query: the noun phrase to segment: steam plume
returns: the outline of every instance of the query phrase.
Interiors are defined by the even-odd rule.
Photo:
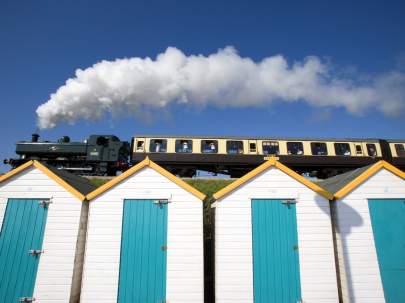
[[[106,113],[116,114],[122,112],[136,114],[143,108],[162,109],[173,103],[183,103],[200,107],[208,105],[216,107],[247,107],[268,105],[275,101],[293,102],[304,101],[313,106],[324,107],[345,107],[350,113],[362,114],[370,110],[376,110],[388,115],[397,115],[405,111],[405,74],[398,71],[391,71],[383,74],[366,77],[339,77],[329,64],[314,56],[308,57],[301,62],[290,64],[280,55],[265,58],[259,62],[255,62],[251,59],[241,57],[234,48],[228,47],[208,56],[198,55],[187,56],[177,48],[169,47],[165,52],[158,55],[156,59],[135,57],[100,62],[84,70],[78,69],[74,78],[69,79],[51,96],[49,100],[37,108],[38,125],[41,129],[53,127],[62,122],[73,123],[80,119],[98,120]]]

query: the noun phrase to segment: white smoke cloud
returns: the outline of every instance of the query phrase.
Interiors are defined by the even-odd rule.
[[[37,108],[38,124],[39,128],[51,128],[62,122],[73,123],[80,119],[97,120],[107,113],[118,114],[123,112],[137,115],[143,109],[163,109],[174,103],[182,103],[196,106],[235,107],[267,106],[275,101],[293,102],[304,101],[312,106],[323,107],[344,107],[352,114],[362,114],[370,110],[376,110],[388,115],[398,115],[405,111],[405,74],[398,71],[367,77],[339,77],[329,64],[314,56],[306,58],[301,62],[290,64],[280,55],[265,58],[259,62],[255,62],[251,59],[241,57],[234,48],[228,47],[208,56],[198,55],[187,56],[177,48],[170,47],[163,53],[159,54],[155,60],[148,58],[128,58],[100,62],[84,70],[78,69],[74,78],[70,79],[53,94],[48,101]]]

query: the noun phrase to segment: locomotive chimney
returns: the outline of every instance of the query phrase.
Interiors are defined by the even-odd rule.
[[[32,135],[32,142],[38,142],[39,136],[39,135],[35,133],[33,134]]]

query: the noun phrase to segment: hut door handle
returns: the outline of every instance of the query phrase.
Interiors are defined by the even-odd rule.
[[[35,257],[45,252],[43,251],[45,250],[29,250],[28,253],[33,256]]]

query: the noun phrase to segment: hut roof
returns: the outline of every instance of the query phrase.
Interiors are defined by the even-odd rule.
[[[40,170],[67,190],[80,200],[82,201],[85,200],[85,196],[92,191],[96,190],[96,186],[93,185],[86,179],[56,168],[49,165],[47,165],[35,160],[32,160],[20,166],[1,176],[0,177],[0,184],[5,181],[14,176],[22,172],[31,167],[34,167]]]
[[[145,167],[149,167],[162,175],[179,186],[192,194],[201,200],[204,200],[206,196],[188,184],[184,181],[180,179],[146,157],[145,159],[131,168],[120,175],[112,179],[87,195],[86,197],[89,201],[95,198],[113,187],[131,176]]]
[[[288,175],[296,180],[319,194],[328,199],[332,199],[333,195],[328,192],[313,182],[305,178],[292,170],[286,166],[279,162],[274,158],[270,158],[270,159],[250,172],[244,176],[235,181],[216,193],[212,196],[217,200],[218,200],[233,191],[253,178],[271,167],[275,167],[279,169]]]
[[[334,195],[334,199],[339,199],[343,197],[352,191],[372,176],[382,169],[385,169],[405,180],[405,173],[389,163],[382,160],[377,163],[353,170],[343,174],[341,174],[321,181],[315,182],[326,190]]]

